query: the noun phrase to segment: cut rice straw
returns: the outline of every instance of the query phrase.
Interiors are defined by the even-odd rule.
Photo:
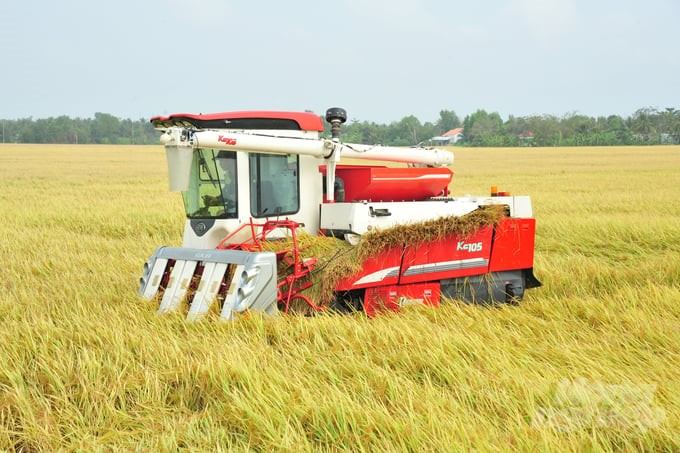
[[[496,225],[502,217],[507,216],[507,208],[501,205],[491,205],[476,210],[462,216],[447,216],[425,221],[397,225],[381,230],[374,230],[362,236],[360,241],[356,246],[352,246],[346,241],[330,236],[312,236],[298,231],[297,238],[301,259],[316,257],[318,260],[311,274],[313,285],[303,292],[315,305],[328,306],[333,299],[336,286],[344,279],[349,278],[360,272],[366,260],[381,253],[395,248],[420,247],[428,243],[439,241],[451,236],[468,237],[482,227]],[[265,241],[263,249],[276,252],[293,247],[292,240]],[[285,278],[287,271],[285,262],[279,264],[279,278]]]

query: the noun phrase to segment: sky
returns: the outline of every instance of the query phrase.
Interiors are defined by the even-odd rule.
[[[96,111],[133,119],[176,113],[207,113],[242,110],[309,110],[322,115],[328,107],[344,107],[352,120],[390,123],[412,114],[423,122],[438,120],[440,110],[454,110],[461,118],[479,109],[513,116],[582,114],[631,116],[639,107],[680,108],[680,0],[363,0],[321,1],[229,0],[118,0],[110,3],[87,0],[3,0],[1,9],[0,118],[93,117]]]

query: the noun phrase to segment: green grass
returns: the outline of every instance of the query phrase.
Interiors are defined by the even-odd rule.
[[[3,145],[0,152],[0,450],[144,450],[379,451],[618,450],[678,451],[680,442],[680,148],[457,149],[453,191],[456,195],[487,193],[491,186],[532,197],[537,225],[535,273],[545,286],[529,291],[520,306],[494,309],[450,303],[439,309],[416,308],[370,320],[360,314],[271,320],[254,317],[231,324],[211,322],[188,324],[176,316],[156,317],[155,307],[136,298],[140,268],[157,245],[180,245],[184,219],[180,199],[167,191],[165,159],[162,147],[128,147]],[[542,423],[540,415],[552,411],[568,417],[555,427]],[[637,394],[651,388],[651,398]]]

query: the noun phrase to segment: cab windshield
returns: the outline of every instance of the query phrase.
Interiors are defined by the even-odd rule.
[[[209,149],[197,149],[194,153],[188,190],[182,192],[185,210],[188,218],[237,218],[238,209],[237,202],[237,168],[235,151],[220,151]]]

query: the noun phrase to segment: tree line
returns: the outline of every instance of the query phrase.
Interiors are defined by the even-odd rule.
[[[97,112],[93,118],[71,118],[67,116],[50,117],[43,119],[26,118],[14,120],[2,120],[2,143],[40,143],[63,144],[158,144],[159,134],[146,119],[133,120],[118,118],[110,114]]]
[[[387,145],[406,146],[421,144],[436,144],[432,139],[456,128],[463,128],[463,140],[455,144],[465,146],[599,146],[644,144],[648,145],[680,143],[680,111],[673,108],[658,109],[649,107],[637,110],[633,115],[626,117],[615,115],[594,117],[573,113],[559,117],[552,115],[516,116],[510,115],[506,121],[496,112],[488,112],[481,109],[461,119],[453,110],[442,110],[437,121],[422,123],[414,116],[407,116],[400,121],[385,125],[364,121],[352,121],[344,126],[343,140],[348,142],[379,143]]]
[[[346,142],[389,145],[394,146],[430,145],[437,143],[431,139],[457,128],[463,128],[463,140],[456,145],[469,146],[598,146],[644,144],[680,144],[680,111],[673,108],[660,109],[648,107],[637,110],[633,115],[626,117],[615,115],[592,117],[575,113],[565,115],[560,117],[552,115],[516,116],[510,115],[506,121],[496,112],[488,112],[481,109],[461,119],[454,110],[441,110],[436,121],[423,123],[413,115],[407,116],[396,122],[381,125],[375,122],[352,120],[343,126],[342,140]],[[109,114],[97,112],[93,118],[72,118],[65,116],[36,119],[2,120],[2,143],[120,144],[157,144],[159,135],[147,119],[121,119]],[[325,133],[330,136],[329,125]]]

